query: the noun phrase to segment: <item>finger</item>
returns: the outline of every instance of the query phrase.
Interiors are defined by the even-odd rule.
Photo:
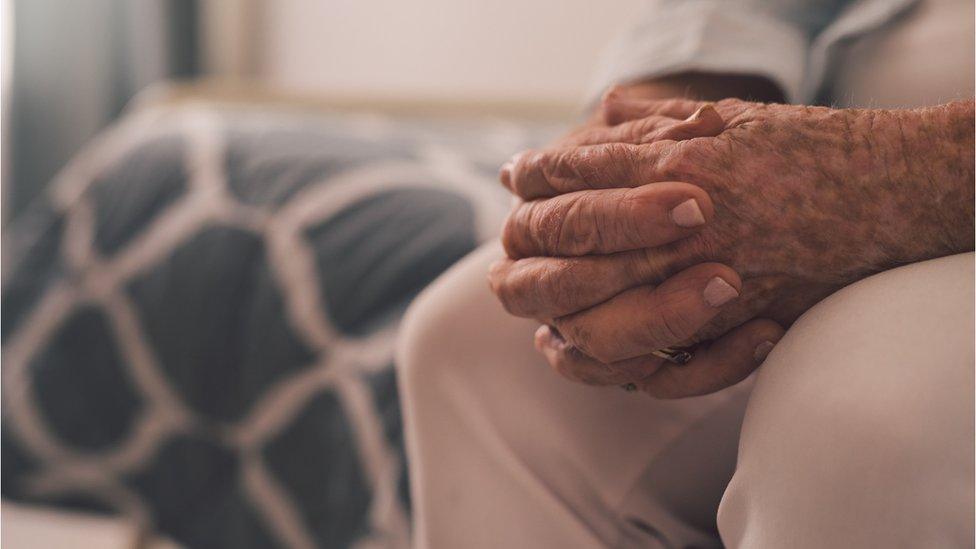
[[[579,190],[638,186],[640,152],[636,145],[623,143],[605,143],[591,146],[552,149],[539,151],[533,150],[520,152],[503,165],[499,175],[501,183],[513,193],[526,200],[556,195]]]
[[[574,192],[550,198],[521,203],[515,206],[505,222],[502,233],[502,243],[509,257],[514,259],[536,256],[579,256],[593,254],[605,254],[663,245],[695,234],[713,216],[713,207],[707,192],[696,186],[679,182],[661,182],[630,189],[611,189]]]
[[[634,87],[615,85],[606,91],[599,104],[587,121],[580,127],[573,130],[550,144],[550,148],[557,148],[609,142],[638,142],[644,133],[632,131],[628,134],[612,133],[604,137],[600,137],[608,127],[604,120],[605,105],[618,101],[626,100],[635,101],[640,100],[647,101],[646,97],[639,93],[635,94]],[[681,122],[682,117],[652,116],[647,118],[655,118],[660,126]]]
[[[584,354],[564,340],[557,331],[549,326],[542,325],[535,335],[535,347],[544,355],[550,365],[560,374],[570,380],[591,385],[619,385],[641,381],[656,372],[665,361],[652,355],[643,356],[611,364],[604,364]]]
[[[696,168],[698,159],[686,151],[686,145],[696,142],[665,139],[646,144],[638,145],[626,143],[607,143],[577,147],[539,151],[527,151],[517,156],[503,168],[500,177],[503,184],[514,194],[526,200],[553,196],[576,191],[615,188],[630,188],[649,183],[679,179],[678,174],[687,173]]]
[[[653,115],[682,119],[687,118],[707,102],[678,98],[662,100],[645,100],[620,97],[618,98],[609,98],[603,102],[601,106],[604,122],[608,125],[613,126],[631,120],[642,118]]]
[[[666,140],[673,140],[677,141],[699,137],[711,137],[719,135],[725,128],[725,123],[713,106],[707,104],[697,109],[688,119],[680,120],[667,117],[654,115],[629,121],[613,126],[596,127],[578,132],[565,140],[567,146],[580,146],[612,142],[643,144]]]
[[[667,246],[635,250],[613,254],[572,257],[531,257],[515,260],[504,258],[492,264],[488,277],[491,288],[509,313],[516,316],[547,321],[587,309],[603,302],[628,289],[638,286],[659,284],[677,272],[701,261],[692,249],[694,243],[684,246]]]
[[[738,276],[730,267],[717,263],[703,263],[684,270],[657,286],[642,286],[628,290],[603,303],[578,313],[555,319],[554,324],[566,340],[584,353],[605,364],[644,355],[662,348],[687,344],[703,326],[719,313],[723,307],[738,297],[742,283]]]
[[[771,320],[757,319],[746,323],[707,345],[701,345],[696,349],[693,359],[685,365],[664,364],[652,374],[637,382],[638,388],[657,398],[677,398],[711,393],[740,382],[759,366],[783,335],[784,329]]]
[[[711,137],[719,135],[725,128],[725,123],[722,117],[710,103],[699,108],[687,119],[679,123],[650,132],[643,137],[642,143],[650,143],[665,140],[671,140],[678,141],[700,137]]]
[[[558,143],[563,147],[580,146],[614,142],[629,143],[636,144],[641,143],[645,136],[683,122],[683,120],[662,116],[650,116],[630,121],[614,126],[603,126],[591,127],[578,131]]]
[[[603,256],[561,257],[532,257],[516,260],[505,258],[491,264],[488,278],[492,290],[509,313],[516,316],[546,321],[586,309],[602,302],[630,287],[659,282],[637,279],[639,269],[629,267],[641,263],[645,249]]]

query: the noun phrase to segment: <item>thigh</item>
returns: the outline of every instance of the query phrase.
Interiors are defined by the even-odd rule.
[[[569,382],[550,369],[532,345],[536,322],[509,316],[487,288],[486,275],[489,264],[503,254],[499,245],[493,244],[480,249],[443,276],[413,304],[403,327],[399,361],[420,545],[480,547],[618,546],[628,543],[652,543],[652,538],[680,545],[717,543],[713,514],[733,468],[739,424],[748,389],[747,383],[709,396],[673,401],[659,401],[615,387],[590,387]]]
[[[759,372],[743,425],[737,469],[722,502],[718,518],[723,540],[731,547],[927,547],[971,546],[973,533],[973,399],[974,377],[973,334],[973,257],[971,253],[905,266],[864,280],[833,295],[806,313],[778,344]]]

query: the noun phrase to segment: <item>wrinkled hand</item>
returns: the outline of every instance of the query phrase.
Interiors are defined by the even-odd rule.
[[[721,127],[715,127],[716,120],[711,118],[711,129],[700,131],[701,121],[696,124],[689,124],[688,113],[683,114],[686,103],[670,103],[673,107],[662,106],[653,112],[646,112],[647,106],[657,102],[655,94],[661,91],[654,88],[646,88],[639,84],[620,86],[614,86],[605,93],[599,105],[586,120],[549,144],[545,150],[556,150],[588,145],[622,141],[629,142],[636,140],[684,139],[721,131]],[[625,126],[620,123],[636,118],[641,119]],[[512,169],[513,161],[503,166],[503,171]]]
[[[489,276],[493,289],[510,312],[546,323],[536,335],[536,344],[558,371],[578,381],[603,384],[632,382],[652,395],[670,397],[712,392],[747,377],[794,319],[828,294],[862,277],[904,263],[957,251],[961,245],[927,218],[933,215],[917,195],[940,190],[918,185],[954,167],[942,156],[932,156],[934,165],[914,165],[906,148],[912,143],[939,143],[939,131],[909,111],[865,111],[759,104],[727,99],[711,106],[689,100],[613,102],[603,108],[605,124],[568,146],[520,155],[502,169],[502,183],[524,200],[511,213],[502,237],[509,258],[494,265]],[[658,348],[702,342],[689,365],[672,365],[648,354]],[[960,197],[946,196],[947,207],[969,207]]]

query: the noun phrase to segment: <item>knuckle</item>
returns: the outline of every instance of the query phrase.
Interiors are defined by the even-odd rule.
[[[494,270],[489,275],[490,284],[493,292],[501,303],[504,309],[511,314],[516,315],[520,313],[522,297],[523,293],[519,289],[519,283],[516,279],[514,282],[508,272],[500,270],[496,272]]]
[[[488,277],[489,285],[493,292],[497,295],[501,292],[506,284],[507,274],[508,269],[506,267],[503,261],[497,261],[489,267]]]
[[[765,111],[768,105],[749,102],[734,98],[727,98],[719,101],[714,104],[716,110],[726,123],[726,127],[736,126],[746,118],[751,118],[750,112],[754,114]]]
[[[540,171],[540,164],[545,154],[535,149],[530,149],[520,153],[514,162],[514,167],[510,176],[511,185],[515,193],[520,196],[525,197],[530,190],[530,182],[532,178],[532,174]]]
[[[612,85],[606,90],[601,98],[599,109],[601,112],[605,111],[610,107],[617,104],[625,93],[625,86],[618,84]]]
[[[573,197],[561,213],[559,229],[559,243],[562,244],[561,249],[568,253],[588,253],[596,248],[600,239],[599,227],[594,221],[594,214],[595,210],[592,195],[580,194]]]
[[[542,201],[535,204],[528,223],[531,241],[537,243],[545,254],[558,255],[577,255],[589,252],[598,245],[600,234],[593,221],[594,207],[592,197],[584,194],[566,195],[563,199]]]
[[[554,312],[558,312],[572,296],[571,291],[567,289],[564,277],[560,273],[562,267],[550,264],[548,260],[530,273],[525,273],[521,275],[511,274],[498,288],[496,293],[506,310],[515,316],[539,318],[554,316]]]
[[[571,263],[563,261],[555,261],[546,265],[540,272],[536,284],[536,293],[540,302],[548,305],[550,309],[556,310],[564,303],[571,299],[575,292],[575,286],[574,281],[577,276],[576,269]]]
[[[674,144],[667,153],[658,158],[658,170],[665,178],[675,180],[682,180],[691,179],[697,171],[697,160],[693,148],[693,143],[690,141],[679,141]]]
[[[661,140],[666,139],[667,133],[680,125],[676,122],[666,122],[654,117],[650,117],[643,120],[643,125],[641,133],[635,141],[641,144],[646,144]]]
[[[550,161],[552,155],[551,151],[547,151],[534,149],[530,149],[523,154],[520,158],[520,161],[526,171],[542,171],[544,168]]]
[[[597,173],[597,167],[596,154],[593,148],[589,147],[583,147],[570,151],[566,151],[559,155],[554,167],[554,176],[558,179],[570,179],[578,182],[583,185],[587,185]]]
[[[578,169],[577,148],[569,150],[556,151],[545,154],[540,154],[533,160],[536,164],[537,170],[553,188],[560,192],[572,189],[573,185],[566,182],[583,178]]]
[[[649,326],[648,335],[649,341],[659,348],[675,344],[684,341],[693,335],[695,331],[695,322],[687,313],[683,311],[679,304],[668,304],[660,307],[654,316],[659,320]]]
[[[660,200],[654,192],[652,187],[638,187],[627,191],[622,200],[618,203],[621,209],[621,213],[630,218],[637,219],[646,217],[655,212],[657,206]]]
[[[587,323],[574,316],[558,319],[556,325],[566,341],[583,353],[593,358],[597,358],[592,351],[593,349],[592,333]]]
[[[613,237],[613,241],[630,249],[642,248],[641,243],[648,237],[646,225],[647,220],[657,216],[656,209],[659,201],[652,192],[648,192],[648,188],[639,187],[625,193],[624,197],[616,202],[613,213],[602,217],[600,225],[603,232]]]
[[[528,206],[522,205],[510,211],[503,224],[500,240],[505,251],[508,256],[515,258],[519,256],[521,252],[521,243],[524,238],[522,219],[524,210]]]
[[[608,143],[601,146],[602,148],[601,152],[607,156],[612,158],[615,163],[623,162],[631,165],[635,159],[636,147],[630,143]]]
[[[611,186],[618,187],[635,186],[641,183],[635,179],[640,173],[643,166],[643,161],[641,153],[642,147],[638,145],[626,143],[610,143],[603,146],[605,156],[611,160],[605,164],[603,172],[608,172],[603,179],[608,179]]]
[[[642,143],[647,138],[655,133],[659,124],[657,120],[653,117],[649,116],[637,120],[630,124],[628,130],[628,140],[635,143]]]
[[[584,324],[577,324],[571,327],[569,339],[579,351],[601,363],[608,364],[618,359],[617,355],[616,346],[598,337]]]
[[[567,210],[555,201],[547,200],[534,203],[532,209],[532,213],[530,217],[529,227],[532,240],[538,243],[544,253],[551,253],[559,250],[567,230]]]

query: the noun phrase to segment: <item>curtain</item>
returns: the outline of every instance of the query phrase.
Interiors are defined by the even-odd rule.
[[[4,211],[6,224],[31,202],[55,174],[85,142],[119,115],[132,96],[147,85],[164,78],[194,76],[198,69],[197,0],[11,0],[13,20],[13,68],[5,73],[12,76],[6,108],[5,139],[8,148],[4,153],[4,160],[12,164],[4,169]]]

